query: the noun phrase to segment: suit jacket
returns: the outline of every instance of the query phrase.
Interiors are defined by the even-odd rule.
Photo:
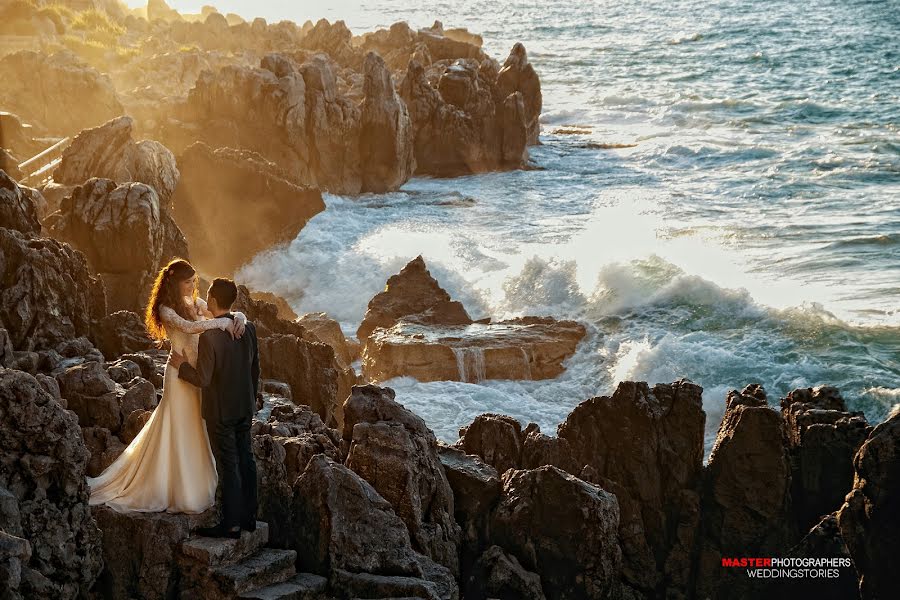
[[[255,412],[260,372],[257,336],[254,324],[247,321],[244,333],[240,339],[234,340],[229,332],[218,329],[207,330],[200,335],[196,368],[186,362],[179,367],[179,377],[202,389],[202,415],[207,423],[223,423],[252,417]],[[234,318],[232,313],[223,316]]]

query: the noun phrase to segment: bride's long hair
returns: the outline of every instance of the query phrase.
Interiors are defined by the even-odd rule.
[[[194,318],[180,293],[179,289],[181,282],[193,276],[196,272],[192,265],[185,259],[175,258],[159,271],[150,294],[145,313],[145,326],[150,337],[160,343],[168,337],[159,313],[160,306],[168,306],[185,319],[193,320]],[[196,299],[197,291],[195,286],[192,300]]]

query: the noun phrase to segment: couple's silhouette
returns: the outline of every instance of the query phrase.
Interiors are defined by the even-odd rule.
[[[242,529],[255,530],[257,503],[256,467],[251,448],[250,429],[255,409],[259,378],[259,357],[255,327],[242,313],[229,311],[238,294],[234,281],[217,277],[209,287],[206,302],[196,297],[196,270],[184,259],[175,259],[159,272],[148,302],[145,320],[149,334],[158,341],[169,340],[172,349],[165,370],[163,396],[154,413],[123,453],[97,477],[88,479],[91,504],[105,504],[120,512],[155,512],[202,513],[215,503],[217,484],[221,486],[222,518],[214,527],[197,530],[201,535],[238,538]]]

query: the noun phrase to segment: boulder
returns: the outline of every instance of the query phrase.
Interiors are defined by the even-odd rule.
[[[122,310],[114,312],[102,318],[97,325],[94,335],[94,341],[99,349],[107,359],[112,360],[120,356],[148,350],[155,347],[155,343],[147,334],[143,319],[135,312]]]
[[[0,327],[7,329],[14,350],[47,350],[66,340],[91,334],[93,323],[107,313],[103,283],[92,275],[84,256],[65,243],[45,238],[30,239],[18,231],[0,228]]]
[[[683,539],[677,535],[681,523],[688,521],[682,529],[689,534],[692,530],[688,522],[699,514],[698,490],[702,468],[705,416],[702,406],[702,388],[682,379],[672,384],[659,384],[651,388],[644,382],[621,382],[612,396],[594,397],[579,404],[558,428],[558,437],[567,441],[576,465],[586,465],[594,472],[590,479],[617,496],[620,509],[619,534],[623,556],[623,581],[629,586],[645,593],[661,588],[684,594],[690,578],[690,558],[694,539]]]
[[[493,598],[514,598],[524,600],[545,600],[539,576],[524,569],[516,558],[507,554],[498,546],[494,545],[488,548],[478,559],[467,582],[465,596],[466,600],[487,600]]]
[[[350,448],[345,464],[371,484],[393,507],[408,529],[414,549],[428,556],[449,569],[457,578],[459,574],[458,556],[461,530],[455,520],[454,497],[437,452],[437,439],[422,419],[395,401],[393,389],[368,386],[353,386],[351,396],[345,401],[343,430],[345,435],[350,432]]]
[[[87,466],[86,475],[90,477],[98,477],[126,448],[122,441],[107,429],[100,427],[83,427],[82,432],[87,450],[90,454],[90,459]]]
[[[110,120],[100,126],[85,130],[78,134],[63,153],[61,162],[53,174],[54,182],[70,185],[80,185],[94,177],[109,179],[118,183],[141,182],[155,189],[162,206],[168,206],[179,178],[179,174],[174,154],[158,142],[147,140],[135,142],[133,138],[134,120],[128,116],[121,116]]]
[[[60,210],[50,228],[52,236],[70,243],[84,253],[92,269],[99,273],[106,285],[110,310],[142,311],[159,268],[175,257],[187,257],[187,243],[177,226],[160,203],[159,197],[153,188],[143,183],[129,183],[118,185],[112,180],[95,178],[76,188],[71,196],[64,199]]]
[[[83,62],[69,51],[58,52],[49,56],[42,52],[20,51],[0,58],[0,80],[4,81],[0,96],[0,106],[19,115],[28,122],[38,124],[49,133],[55,135],[70,135],[105,122],[124,113],[110,78]]]
[[[510,470],[502,476],[503,494],[491,517],[491,542],[501,547],[517,559],[523,568],[539,574],[547,599],[602,599],[618,597],[622,555],[618,541],[619,509],[616,497],[597,486],[581,480],[551,465],[532,470]]]
[[[377,328],[369,336],[363,351],[363,373],[371,381],[383,381],[400,376],[411,376],[420,381],[448,381],[478,382],[489,379],[537,380],[554,378],[565,370],[564,361],[574,354],[578,344],[586,334],[586,327],[574,321],[559,321],[550,317],[523,317],[499,322],[462,325],[435,325],[400,321],[388,329]]]
[[[320,341],[331,346],[335,353],[335,358],[342,367],[349,367],[358,356],[354,354],[353,349],[345,337],[339,323],[333,319],[329,318],[323,311],[318,313],[309,313],[297,318],[297,322]]]
[[[357,337],[363,344],[377,327],[388,329],[402,319],[416,316],[415,321],[423,324],[436,325],[461,325],[473,323],[461,302],[452,301],[449,294],[443,289],[429,272],[421,255],[409,263],[397,274],[388,279],[384,290],[372,298],[368,305],[366,313],[357,331]]]
[[[174,201],[174,213],[192,248],[192,257],[197,266],[206,272],[230,274],[261,252],[274,245],[292,241],[308,221],[325,208],[320,191],[301,185],[274,163],[254,152],[227,148],[213,149],[200,141],[185,149],[179,160],[181,175]],[[220,238],[223,231],[229,232],[229,242],[223,245]]]
[[[5,172],[0,169],[0,227],[16,230],[26,235],[40,235],[41,229],[37,206],[35,204],[28,188],[21,187]]]
[[[895,406],[888,418],[873,429],[853,459],[854,473],[853,486],[837,516],[841,534],[847,545],[860,576],[859,594],[862,599],[870,599],[890,597],[896,592],[896,553],[900,543],[900,517],[896,508],[900,502],[900,410]]]
[[[89,456],[74,414],[67,411],[29,374],[9,369],[0,369],[0,490],[7,490],[0,494],[0,525],[12,535],[27,541],[31,550],[30,561],[21,545],[17,552],[20,571],[19,593],[26,598],[48,598],[75,599],[92,586],[102,567],[100,532],[88,506],[89,490],[84,476]],[[0,574],[5,569],[0,559]]]
[[[542,96],[539,77],[528,60],[526,51],[522,43],[516,43],[504,63],[497,76],[498,96],[505,99],[518,92],[521,96],[523,104],[526,138],[526,144],[531,145],[539,144],[540,127],[539,119],[542,109]]]
[[[742,598],[759,595],[763,586],[759,581],[748,578],[745,573],[723,570],[722,557],[749,556],[777,556],[797,540],[792,523],[790,499],[791,469],[782,415],[767,405],[765,394],[759,386],[752,386],[741,392],[731,391],[726,401],[726,409],[706,469],[702,502],[702,525],[697,572],[697,595],[721,598]]]
[[[471,424],[460,429],[459,433],[460,439],[453,445],[468,454],[476,455],[493,467],[501,474],[510,469],[518,469],[521,465],[523,438],[521,425],[518,420],[510,416],[491,413],[486,413],[476,417]]]
[[[412,124],[405,104],[396,93],[391,74],[381,57],[373,52],[368,52],[363,66],[365,99],[362,106],[360,137],[360,157],[362,169],[362,192],[382,193],[397,189],[410,178],[415,170]]]
[[[316,455],[310,461],[306,469],[294,485],[294,512],[296,519],[296,546],[305,550],[297,555],[300,570],[327,575],[333,586],[357,596],[368,595],[375,589],[393,588],[406,594],[411,589],[428,589],[437,598],[456,599],[458,594],[449,571],[413,551],[406,526],[387,501],[368,483],[350,469],[322,455]],[[443,594],[437,589],[442,587],[447,591]]]

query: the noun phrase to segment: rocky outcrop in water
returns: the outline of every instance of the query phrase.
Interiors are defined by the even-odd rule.
[[[158,269],[175,257],[187,258],[187,244],[180,230],[161,203],[155,189],[143,183],[129,183],[118,185],[112,180],[95,178],[78,187],[64,200],[59,212],[50,217],[50,234],[73,245],[84,253],[92,269],[100,274],[106,286],[109,309],[116,310],[142,311]]]
[[[133,141],[133,118],[122,116],[111,120],[100,126],[85,130],[78,134],[64,152],[59,166],[53,173],[53,182],[69,185],[80,185],[93,177],[109,179],[119,183],[137,182],[146,184],[154,189],[163,208],[168,206],[179,178],[179,174],[174,154],[158,142],[150,140]]]
[[[50,598],[73,599],[79,597],[91,587],[102,567],[100,533],[88,507],[88,489],[85,479],[85,471],[89,455],[84,445],[76,417],[61,406],[35,378],[21,371],[0,368],[0,543],[0,578],[5,578],[4,598]]]
[[[279,167],[257,153],[226,148],[213,149],[199,141],[187,148],[178,160],[181,175],[173,202],[173,214],[189,243],[196,266],[208,273],[230,274],[260,252],[274,245],[292,241],[310,218],[325,209],[320,191],[300,185]]]
[[[48,57],[44,54],[30,51],[23,51],[0,58],[0,78],[4,83],[0,92],[0,106],[46,131],[56,135],[72,135],[86,128],[94,127],[122,114],[123,109],[110,79],[80,60],[70,52],[59,52]]]

